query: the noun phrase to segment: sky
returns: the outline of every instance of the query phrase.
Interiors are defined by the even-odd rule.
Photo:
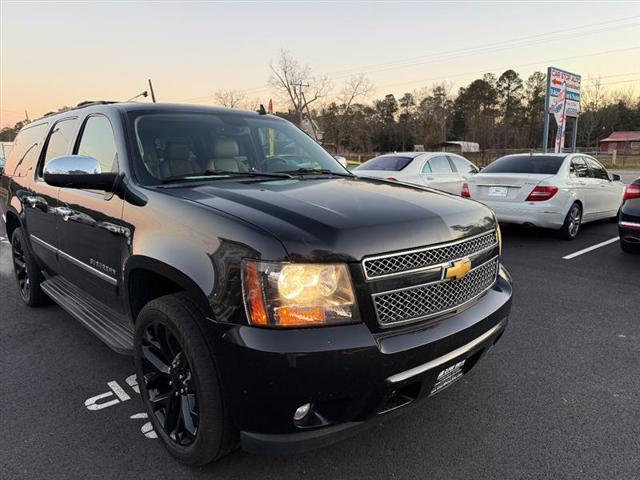
[[[598,78],[608,89],[640,91],[640,1],[576,2],[547,1],[464,2],[460,1],[438,2],[273,1],[251,2],[163,1],[37,2],[0,0],[0,127],[9,126],[24,118],[26,109],[31,119],[66,105],[74,105],[85,100],[126,100],[146,89],[148,77],[152,79],[158,101],[215,104],[214,92],[221,90],[240,90],[266,104],[276,93],[268,87],[269,65],[284,48],[318,74],[328,74],[335,94],[352,74],[365,73],[374,86],[370,98],[379,98],[390,92],[398,96],[445,80],[454,91],[486,72],[498,74],[512,67],[525,78],[532,72],[553,65],[582,75],[586,86]],[[276,111],[287,109],[281,100],[275,100]]]

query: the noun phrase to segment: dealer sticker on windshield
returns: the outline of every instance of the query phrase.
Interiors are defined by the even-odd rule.
[[[432,390],[428,396],[432,396],[440,392],[448,387],[454,383],[462,377],[464,373],[463,369],[466,359],[459,362],[446,368],[439,373],[435,384]]]
[[[489,188],[488,196],[497,197],[505,197],[507,196],[508,188],[506,187],[493,186]]]

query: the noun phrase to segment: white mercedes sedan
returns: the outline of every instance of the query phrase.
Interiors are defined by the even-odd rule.
[[[601,219],[616,218],[622,202],[624,187],[619,175],[611,174],[595,159],[586,154],[518,154],[501,157],[483,169],[463,185],[461,194],[485,204],[494,211],[500,222],[555,229],[559,231],[561,238],[574,239],[578,234],[581,224]]]
[[[361,164],[351,171],[358,176],[381,178],[390,180],[415,184],[432,188],[459,195],[464,182],[479,171],[477,167],[462,156],[448,152],[400,152],[386,154],[375,157]]]

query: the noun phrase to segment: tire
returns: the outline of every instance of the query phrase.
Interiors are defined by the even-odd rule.
[[[581,226],[582,214],[582,209],[579,203],[575,202],[570,208],[565,218],[564,223],[558,233],[561,238],[568,240],[574,240],[577,236],[579,232]]]
[[[222,457],[237,445],[237,431],[232,425],[229,411],[226,407],[213,354],[206,339],[202,313],[185,292],[161,297],[148,303],[141,311],[136,322],[134,340],[134,357],[141,396],[151,422],[156,433],[170,453],[181,462],[191,465],[203,465]]]
[[[633,254],[639,254],[640,252],[640,246],[634,245],[632,245],[626,242],[621,239],[620,242],[620,246],[623,252]]]
[[[41,290],[41,283],[45,280],[40,269],[30,253],[22,228],[16,228],[13,233],[11,239],[12,261],[16,278],[20,291],[20,295],[24,303],[31,307],[35,307],[49,303],[51,299]]]

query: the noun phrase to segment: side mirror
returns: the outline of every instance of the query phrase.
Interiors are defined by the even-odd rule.
[[[616,173],[612,174],[611,173],[612,181],[621,181],[621,176],[618,174],[614,174]]]
[[[333,157],[346,169],[347,169],[348,165],[347,159],[346,158],[342,156],[337,155]]]
[[[54,158],[45,165],[43,176],[46,183],[53,186],[67,188],[98,190],[103,190],[109,192],[113,192],[118,174],[112,172],[102,173],[100,164],[95,158],[86,156],[74,155],[67,155]]]

